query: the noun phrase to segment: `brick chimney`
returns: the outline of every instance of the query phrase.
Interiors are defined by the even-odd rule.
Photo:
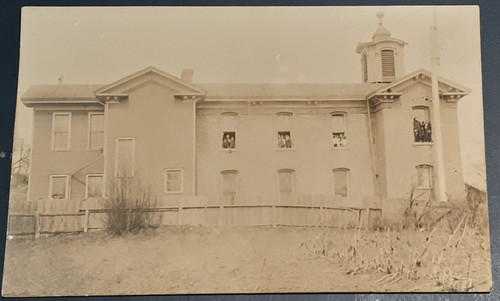
[[[193,82],[193,78],[194,70],[192,69],[183,69],[181,75],[182,82],[183,81],[187,83],[191,83]]]

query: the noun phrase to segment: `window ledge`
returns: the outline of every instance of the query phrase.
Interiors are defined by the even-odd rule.
[[[70,150],[71,149],[61,150],[57,150],[53,149],[50,151],[57,152],[69,152]]]
[[[295,151],[295,148],[277,148],[276,151]]]
[[[221,152],[225,152],[229,153],[233,152],[237,152],[240,150],[233,148],[235,149],[221,149]]]
[[[331,151],[340,150],[348,150],[351,148],[349,147],[331,147],[330,149]]]
[[[413,146],[433,146],[434,143],[432,142],[415,142],[414,141]]]
[[[165,192],[165,194],[170,195],[178,195],[183,194],[183,191],[174,191],[176,192],[171,191],[169,192]]]

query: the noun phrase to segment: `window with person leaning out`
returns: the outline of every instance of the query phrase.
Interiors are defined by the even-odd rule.
[[[222,145],[223,149],[232,149],[236,148],[236,136],[235,132],[223,132],[222,139]]]
[[[421,143],[424,142],[432,142],[432,127],[430,122],[426,120],[422,121],[414,117],[413,122],[413,129],[415,142]]]
[[[345,147],[346,145],[347,140],[345,135],[343,132],[337,133],[333,132],[332,135],[333,143],[333,147]]]
[[[292,144],[291,133],[288,131],[281,131],[279,132],[278,133],[278,148],[292,148]]]

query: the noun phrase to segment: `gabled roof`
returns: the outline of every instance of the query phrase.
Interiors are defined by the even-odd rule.
[[[365,100],[367,94],[384,85],[385,84],[377,84],[368,83],[364,84],[197,84],[207,91],[205,101],[215,100],[310,100]]]
[[[81,103],[95,103],[96,101],[94,91],[103,85],[69,85],[59,84],[57,85],[34,85],[29,88],[21,98],[23,102],[27,105],[34,103],[60,103],[64,102]]]
[[[423,69],[419,69],[391,83],[386,84],[375,91],[366,96],[370,98],[377,95],[387,95],[393,93],[392,90],[396,87],[408,81],[418,79],[423,77],[427,80],[430,81],[432,74],[430,71]],[[438,80],[441,95],[450,95],[463,96],[467,95],[471,92],[470,88],[460,85],[442,77],[438,75]],[[443,89],[443,85],[449,88],[447,90]]]
[[[127,94],[126,90],[135,84],[140,84],[145,80],[145,77],[151,78],[153,77],[159,81],[171,87],[176,91],[175,96],[187,96],[185,95],[194,96],[192,95],[200,96],[204,95],[205,91],[194,85],[181,80],[180,78],[176,77],[151,66],[132,74],[100,88],[95,91],[95,95],[98,96],[118,95],[122,96]]]

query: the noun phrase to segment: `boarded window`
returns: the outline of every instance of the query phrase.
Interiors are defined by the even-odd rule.
[[[222,192],[225,205],[226,204],[234,204],[235,202],[237,191],[237,171],[225,171],[223,172],[222,173]]]
[[[221,125],[222,133],[222,145],[223,149],[232,149],[236,148],[236,142],[237,120],[237,115],[233,113],[229,113],[222,115]]]
[[[395,75],[395,68],[394,51],[392,50],[382,50],[381,52],[382,66],[382,76],[385,77],[392,77],[392,79]]]
[[[68,176],[66,175],[63,175],[59,176],[51,176],[50,179],[50,189],[49,187],[50,193],[50,198],[53,199],[64,199],[68,198]]]
[[[118,177],[130,177],[134,176],[134,139],[128,138],[117,138],[116,153],[116,168],[115,175]]]
[[[343,197],[347,197],[348,196],[349,178],[348,180],[349,174],[349,170],[347,169],[335,169],[334,171],[333,169],[334,185],[334,194],[337,196]]]
[[[413,128],[414,142],[420,143],[425,142],[432,142],[432,126],[429,117],[429,109],[426,107],[413,107],[413,118],[412,122],[413,124]]]
[[[165,192],[168,193],[179,193],[183,191],[183,170],[181,169],[167,169],[165,172]]]
[[[282,204],[286,204],[293,203],[294,185],[294,171],[292,170],[279,170],[278,172],[279,198],[279,202]]]
[[[334,113],[331,117],[331,122],[332,140],[333,146],[334,148],[347,146],[346,123],[346,115],[341,113]]]
[[[70,140],[70,133],[71,113],[54,113],[53,118],[53,142],[52,146],[53,150],[69,150]]]
[[[103,175],[88,175],[87,178],[87,197],[90,198],[95,198],[102,197],[103,187]]]
[[[292,143],[291,120],[291,114],[285,113],[281,113],[277,115],[277,121],[278,125],[277,128],[278,148],[292,148],[293,144]]]
[[[104,141],[104,114],[98,113],[93,113],[89,115],[89,150],[102,150]]]
[[[430,165],[418,165],[417,167],[416,165],[417,175],[417,188],[422,188],[429,189],[433,187],[433,167]]]

